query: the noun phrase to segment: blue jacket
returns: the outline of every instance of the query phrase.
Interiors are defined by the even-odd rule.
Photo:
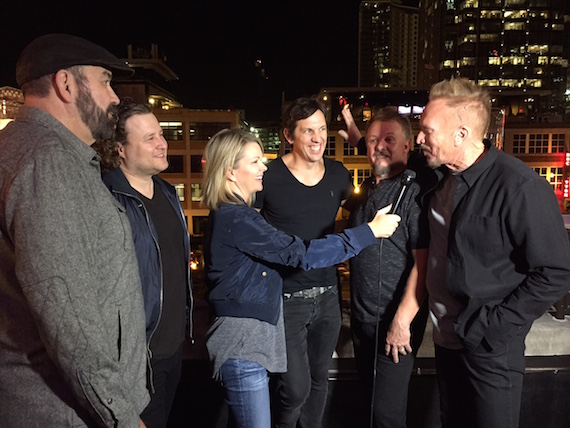
[[[112,194],[126,209],[126,213],[130,223],[137,256],[139,263],[139,270],[145,306],[147,342],[149,342],[160,320],[162,307],[162,266],[157,235],[155,228],[142,202],[130,184],[119,167],[103,175],[103,180]],[[192,331],[191,324],[191,315],[193,303],[192,298],[192,288],[191,275],[189,267],[190,243],[185,217],[174,187],[157,176],[153,176],[154,184],[160,188],[178,216],[185,232],[184,244],[185,258],[187,269],[188,284],[187,303],[190,313],[188,319],[190,336]]]
[[[370,228],[365,224],[338,234],[306,242],[295,236],[290,235],[273,227],[255,209],[243,204],[224,204],[210,213],[205,247],[207,283],[210,289],[209,299],[216,316],[225,316],[254,318],[276,325],[279,315],[282,292],[282,278],[275,269],[275,265],[283,265],[299,267],[305,270],[335,265],[359,253],[364,247],[374,244],[376,240]]]

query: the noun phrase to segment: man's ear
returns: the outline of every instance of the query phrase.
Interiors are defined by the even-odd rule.
[[[59,98],[63,100],[64,102],[69,103],[73,102],[73,94],[77,85],[76,81],[72,75],[69,70],[61,69],[55,73],[53,78],[55,91]]]
[[[286,128],[284,129],[283,130],[283,134],[285,138],[289,144],[293,144],[293,136],[291,135],[290,134],[288,129]]]
[[[124,149],[124,145],[121,143],[117,143],[117,152],[120,158],[123,159],[125,158]]]
[[[461,145],[464,140],[468,137],[469,131],[466,127],[462,126],[456,131],[455,136],[455,138],[454,145],[457,146]]]

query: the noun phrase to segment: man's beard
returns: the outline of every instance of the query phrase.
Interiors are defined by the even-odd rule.
[[[84,123],[90,130],[92,135],[95,140],[101,140],[110,139],[114,133],[116,122],[117,105],[110,104],[106,111],[99,107],[93,98],[89,89],[84,82],[78,82],[79,91],[76,103],[81,118]],[[111,117],[108,116],[111,112]]]
[[[391,171],[391,166],[389,165],[382,166],[378,165],[374,165],[374,171],[376,176],[379,177],[387,177],[390,175]]]
[[[436,169],[442,166],[442,162],[440,161],[436,158],[433,158],[426,160],[427,166],[433,169]]]
[[[392,165],[388,164],[389,165],[378,165],[374,162],[378,159],[384,158],[389,159],[389,154],[385,151],[381,150],[373,154],[373,160],[374,164],[372,165],[376,176],[379,177],[389,177],[392,170]]]

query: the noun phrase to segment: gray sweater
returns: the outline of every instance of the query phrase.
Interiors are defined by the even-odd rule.
[[[111,196],[100,179],[99,163],[94,151],[49,114],[37,108],[22,107],[17,119],[0,133],[0,427],[58,427],[73,426],[138,427],[140,414],[149,401],[146,385],[146,354],[145,323],[138,269],[129,223],[122,206]]]

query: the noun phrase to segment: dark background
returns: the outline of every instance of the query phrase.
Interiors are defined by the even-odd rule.
[[[167,65],[180,77],[178,82],[163,83],[187,108],[219,108],[245,109],[247,119],[251,122],[278,119],[282,95],[288,100],[301,96],[316,94],[321,87],[357,86],[358,30],[358,11],[360,0],[290,0],[274,1],[166,0],[159,1],[91,0],[74,1],[64,0],[2,0],[0,86],[15,86],[14,69],[19,52],[34,38],[45,33],[62,32],[84,37],[103,46],[119,57],[127,57],[127,44],[149,49],[152,42],[158,45],[160,54],[167,57]],[[403,4],[417,6],[417,0],[403,0]]]

